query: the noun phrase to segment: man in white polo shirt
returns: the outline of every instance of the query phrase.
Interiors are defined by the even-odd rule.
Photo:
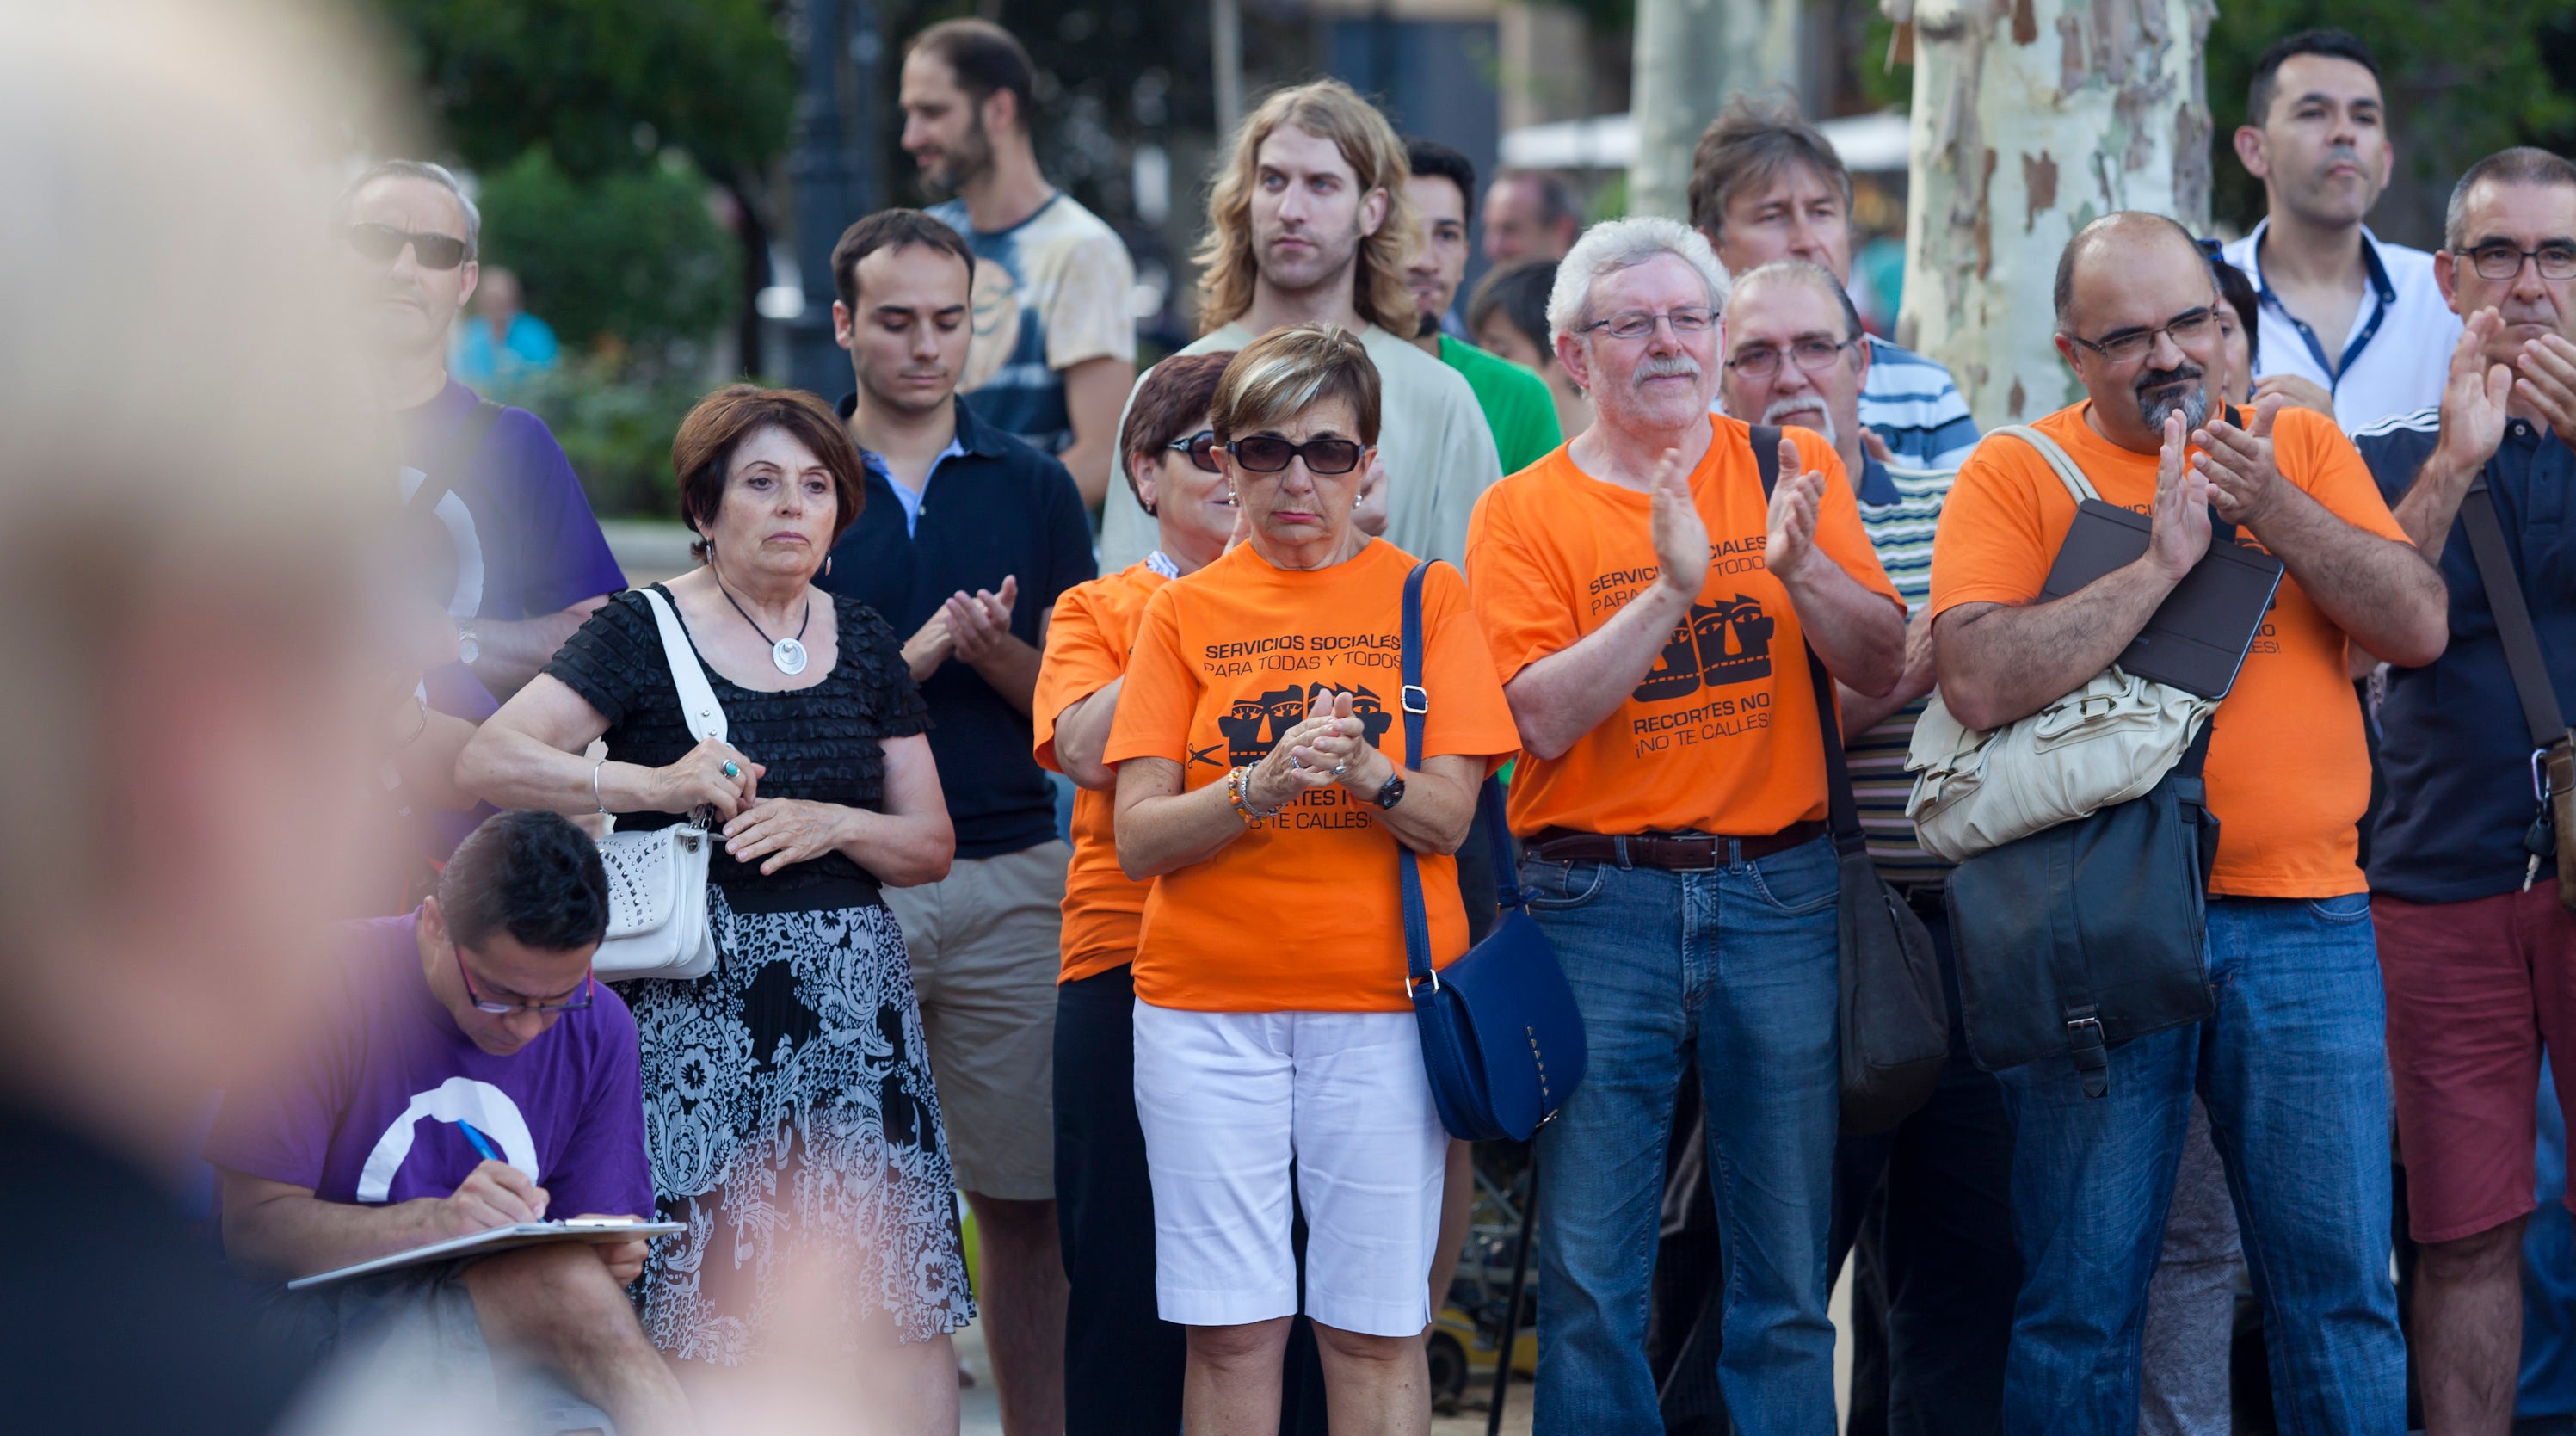
[[[2328,404],[2346,432],[2438,403],[2461,325],[2436,286],[2429,253],[2379,241],[2362,222],[2391,179],[2393,159],[2377,65],[2362,41],[2339,29],[2296,32],[2274,43],[2258,61],[2249,90],[2247,121],[2234,135],[2235,152],[2248,172],[2265,183],[2268,217],[2222,255],[2254,280],[2260,299],[2258,398],[2277,393],[2315,408]]]

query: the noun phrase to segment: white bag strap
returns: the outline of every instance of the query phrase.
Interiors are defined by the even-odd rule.
[[[653,610],[668,664],[689,730],[697,739],[725,741],[728,730],[726,717],[711,688],[688,637],[672,606],[654,586],[637,589]]]
[[[2009,435],[2019,439],[2039,453],[2079,503],[2088,500],[2098,500],[2100,496],[2069,454],[2059,444],[2042,432],[2028,426],[2008,425],[1989,430],[1986,437]]]

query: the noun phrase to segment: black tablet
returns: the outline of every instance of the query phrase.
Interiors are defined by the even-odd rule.
[[[2115,661],[2127,671],[2216,701],[2227,694],[2270,609],[2284,565],[2271,555],[2213,535],[2208,551],[2163,602]],[[2082,501],[2041,593],[2042,600],[2062,598],[2137,560],[2149,548],[2151,518],[2098,500]]]

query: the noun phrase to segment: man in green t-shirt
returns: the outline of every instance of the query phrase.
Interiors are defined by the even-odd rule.
[[[1405,190],[1422,222],[1422,241],[1405,271],[1422,320],[1413,343],[1457,371],[1467,380],[1492,432],[1503,472],[1508,475],[1537,461],[1563,442],[1553,400],[1545,382],[1535,373],[1443,331],[1443,322],[1462,283],[1468,254],[1468,217],[1474,210],[1475,175],[1471,162],[1454,148],[1426,139],[1410,136],[1405,141],[1410,171]]]

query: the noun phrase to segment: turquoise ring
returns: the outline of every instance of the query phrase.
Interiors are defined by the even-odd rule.
[[[724,776],[738,779],[741,775],[741,770],[736,762],[728,759],[722,766],[721,771]]]

